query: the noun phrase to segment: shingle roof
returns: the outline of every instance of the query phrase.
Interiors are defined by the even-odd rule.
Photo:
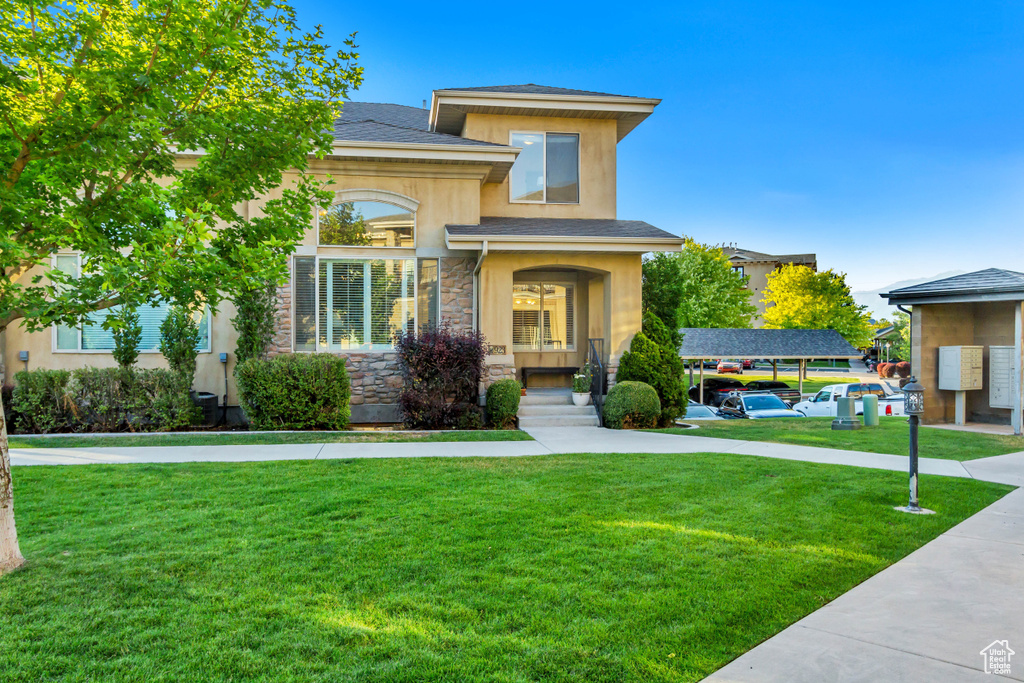
[[[445,88],[440,91],[463,92],[486,92],[520,94],[555,95],[578,96],[617,97],[635,97],[598,92],[531,84],[483,86],[459,88]]]
[[[606,219],[515,218],[503,217],[481,217],[479,225],[447,225],[446,229],[449,235],[471,237],[524,237],[611,238],[658,239],[675,239],[682,242],[682,238],[641,221]]]
[[[341,117],[334,122],[333,138],[338,141],[383,142],[475,146],[504,147],[506,146],[428,130],[429,111],[395,104],[347,102],[343,105]]]
[[[996,268],[968,273],[911,286],[881,294],[882,298],[899,301],[937,297],[982,297],[986,295],[1011,294],[1024,294],[1024,273]]]
[[[680,357],[687,358],[764,358],[774,359],[797,358],[859,358],[862,354],[834,330],[707,328],[683,328],[679,331],[684,335],[680,350]]]
[[[793,254],[775,255],[743,249],[731,247],[723,247],[722,250],[727,257],[751,261],[762,261],[788,263],[802,264],[811,263],[816,263],[816,254],[811,253],[807,254]]]

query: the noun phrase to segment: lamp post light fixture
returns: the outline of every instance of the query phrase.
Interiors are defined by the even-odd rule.
[[[905,412],[909,417],[909,501],[907,507],[897,507],[896,510],[918,514],[932,514],[932,511],[921,508],[918,504],[918,437],[920,417],[924,412],[924,387],[917,382],[916,378],[911,377],[909,381],[903,388],[905,400]]]

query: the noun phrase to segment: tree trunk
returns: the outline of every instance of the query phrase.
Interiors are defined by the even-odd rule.
[[[13,505],[13,489],[8,442],[8,431],[2,401],[0,401],[0,576],[19,567],[24,563],[19,547],[15,524]]]

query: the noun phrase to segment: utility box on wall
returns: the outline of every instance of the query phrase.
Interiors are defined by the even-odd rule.
[[[983,389],[983,346],[944,346],[939,348],[939,390],[961,391],[978,390]]]

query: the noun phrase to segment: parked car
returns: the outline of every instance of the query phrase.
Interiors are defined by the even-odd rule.
[[[723,418],[717,414],[717,412],[708,406],[699,403],[695,401],[691,400],[688,404],[686,416],[678,420],[677,423],[682,423],[693,420],[722,420]]]
[[[728,396],[724,399],[718,412],[721,417],[728,419],[756,419],[779,418],[802,418],[806,416],[792,409],[777,396],[767,391],[762,392],[752,392],[738,393]]]
[[[746,391],[747,389],[745,385],[737,379],[718,377],[710,377],[703,380],[704,392],[704,404],[717,407],[728,394],[731,391]],[[691,400],[699,403],[700,398],[699,385],[696,385],[689,388],[688,396]]]
[[[802,397],[798,389],[790,387],[787,383],[773,380],[755,380],[747,383],[746,385],[749,391],[769,391],[791,406],[800,401]]]
[[[742,374],[743,370],[742,364],[738,361],[720,360],[717,365],[717,372],[720,374],[733,373]]]
[[[863,396],[869,394],[878,395],[879,405],[879,416],[899,416],[904,414],[904,394],[893,392],[889,385],[884,383],[849,383],[823,387],[814,397],[800,402],[792,407],[807,416],[835,416],[837,412],[838,400],[844,397],[855,399],[855,414],[863,415]]]
[[[755,363],[754,359],[742,359],[742,369],[746,370],[755,368]]]

